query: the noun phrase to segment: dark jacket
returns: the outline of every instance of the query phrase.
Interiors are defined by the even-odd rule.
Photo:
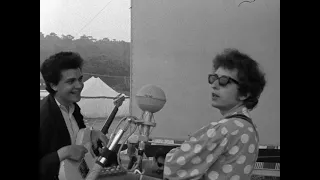
[[[60,148],[64,146],[71,145],[71,141],[65,121],[61,112],[52,94],[48,96],[44,98],[40,104],[40,129],[39,140],[40,138],[39,147],[39,171],[40,179],[53,180],[58,179],[58,175],[60,166],[59,158],[57,152]],[[86,127],[83,120],[83,117],[80,112],[80,108],[75,102],[75,109],[73,115],[80,129],[81,129]]]

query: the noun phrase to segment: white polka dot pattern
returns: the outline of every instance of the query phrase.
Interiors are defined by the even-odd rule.
[[[208,142],[207,148],[210,152],[211,151],[218,145],[215,143],[210,142],[209,144]]]
[[[198,140],[194,137],[191,137],[190,140],[192,142],[194,142]]]
[[[199,153],[201,151],[202,147],[200,144],[197,144],[194,149],[194,153]]]
[[[244,169],[244,174],[249,174],[251,172],[252,166],[251,165],[247,165]]]
[[[248,134],[243,134],[241,137],[241,142],[245,144],[246,143],[249,141],[249,137]]]
[[[250,117],[250,116],[247,109],[245,108],[243,108],[242,112],[245,116]]]
[[[208,174],[208,178],[211,180],[217,180],[219,176],[218,172],[214,171],[212,171]]]
[[[208,137],[211,138],[215,136],[216,134],[216,132],[214,128],[210,129],[208,129],[207,134]]]
[[[249,154],[250,153],[253,153],[255,149],[255,145],[253,144],[251,144],[248,149]]]
[[[235,175],[231,177],[230,180],[240,180],[240,176],[239,175]]]
[[[213,126],[217,125],[219,123],[215,122],[211,122],[210,124]]]
[[[224,135],[225,135],[229,132],[228,131],[224,126],[221,130],[221,134]]]
[[[178,170],[177,173],[178,176],[181,177],[181,178],[186,176],[187,175],[187,171],[185,170]]]
[[[201,158],[198,156],[197,156],[193,158],[191,162],[193,163],[191,164],[199,164],[201,162]]]
[[[213,154],[209,154],[206,158],[206,162],[209,163],[211,163],[213,160]]]
[[[225,146],[227,144],[228,140],[227,138],[224,138],[220,145],[221,146]]]
[[[190,176],[195,176],[199,174],[199,170],[197,169],[195,169],[190,172]]]
[[[164,171],[164,178],[172,179],[173,178],[184,179],[186,178],[195,180],[201,178],[200,175],[205,174],[206,178],[212,180],[224,179],[229,180],[242,180],[248,176],[253,170],[253,165],[250,161],[257,158],[257,143],[254,138],[258,138],[255,132],[255,127],[251,126],[242,120],[240,119],[223,119],[216,122],[212,122],[208,125],[203,127],[191,135],[189,141],[185,141],[177,151],[174,151],[172,155],[168,154],[166,157],[166,161]],[[241,109],[238,109],[237,113],[242,114]],[[223,153],[223,156],[219,156]]]
[[[227,119],[222,119],[224,120],[220,120],[219,123],[221,123],[221,124],[226,122],[230,120]]]
[[[226,164],[228,165],[223,165],[222,169],[224,173],[228,173],[232,172],[233,168],[232,169],[232,165]]]
[[[185,143],[181,145],[181,150],[185,152],[189,151],[191,148],[191,146],[187,143]]]
[[[164,169],[164,174],[166,175],[170,175],[171,173],[171,171],[169,167],[165,166]]]
[[[184,165],[186,163],[185,158],[186,157],[180,156],[177,160],[177,164],[182,165]]]
[[[234,122],[237,126],[242,127],[244,127],[244,124],[237,120],[234,121]]]
[[[239,147],[237,146],[232,147],[229,151],[229,154],[234,155],[239,151]]]
[[[245,162],[246,158],[246,156],[242,155],[237,159],[236,163],[239,164],[243,164]]]
[[[169,162],[173,159],[173,155],[175,154],[171,153],[168,153],[166,156],[166,161]]]
[[[177,148],[174,148],[170,150],[169,153],[174,153],[175,150],[176,152]]]
[[[236,135],[239,131],[240,130],[236,130],[232,132],[231,135]]]

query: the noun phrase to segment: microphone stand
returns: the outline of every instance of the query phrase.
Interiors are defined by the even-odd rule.
[[[135,169],[140,171],[141,173],[142,171],[142,165],[143,155],[145,152],[145,146],[146,144],[149,140],[149,136],[151,131],[151,127],[155,127],[157,123],[153,122],[152,121],[153,117],[153,113],[152,113],[148,111],[143,111],[141,120],[136,120],[135,122],[136,124],[140,124],[139,141],[138,151],[138,155],[136,164],[133,168],[135,171]]]
[[[163,91],[159,88],[155,86],[151,85],[147,85],[140,90],[139,91],[136,96],[138,101],[137,102],[139,108],[143,111],[141,121],[134,117],[126,117],[119,121],[118,126],[123,119],[128,119],[124,127],[117,132],[115,136],[113,132],[111,136],[110,140],[107,146],[107,148],[103,148],[103,151],[100,156],[97,160],[91,171],[86,178],[86,180],[95,180],[99,175],[101,169],[107,166],[108,162],[111,158],[116,146],[124,134],[128,129],[132,122],[135,126],[135,127],[140,126],[139,138],[138,159],[136,164],[134,167],[135,171],[142,172],[142,163],[143,155],[145,152],[145,145],[149,140],[149,136],[151,131],[151,127],[155,127],[156,123],[154,122],[153,113],[157,112],[162,108],[166,101],[165,95]],[[120,150],[121,150],[124,143],[123,141],[117,154],[120,154]],[[136,131],[134,130],[130,135],[131,135]],[[119,163],[120,167],[124,167]],[[119,161],[119,155],[117,160]]]

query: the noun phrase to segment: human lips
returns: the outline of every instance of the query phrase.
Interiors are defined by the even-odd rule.
[[[80,93],[80,91],[72,91],[71,94],[75,95],[79,95]]]
[[[212,92],[212,96],[213,100],[214,98],[218,98],[219,97],[216,93]]]

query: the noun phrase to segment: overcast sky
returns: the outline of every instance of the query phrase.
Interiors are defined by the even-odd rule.
[[[40,31],[46,35],[53,32],[60,36],[69,34],[77,38],[84,34],[86,35],[90,35],[97,39],[101,39],[106,37],[110,39],[123,40],[129,42],[130,40],[130,0],[40,0]]]

